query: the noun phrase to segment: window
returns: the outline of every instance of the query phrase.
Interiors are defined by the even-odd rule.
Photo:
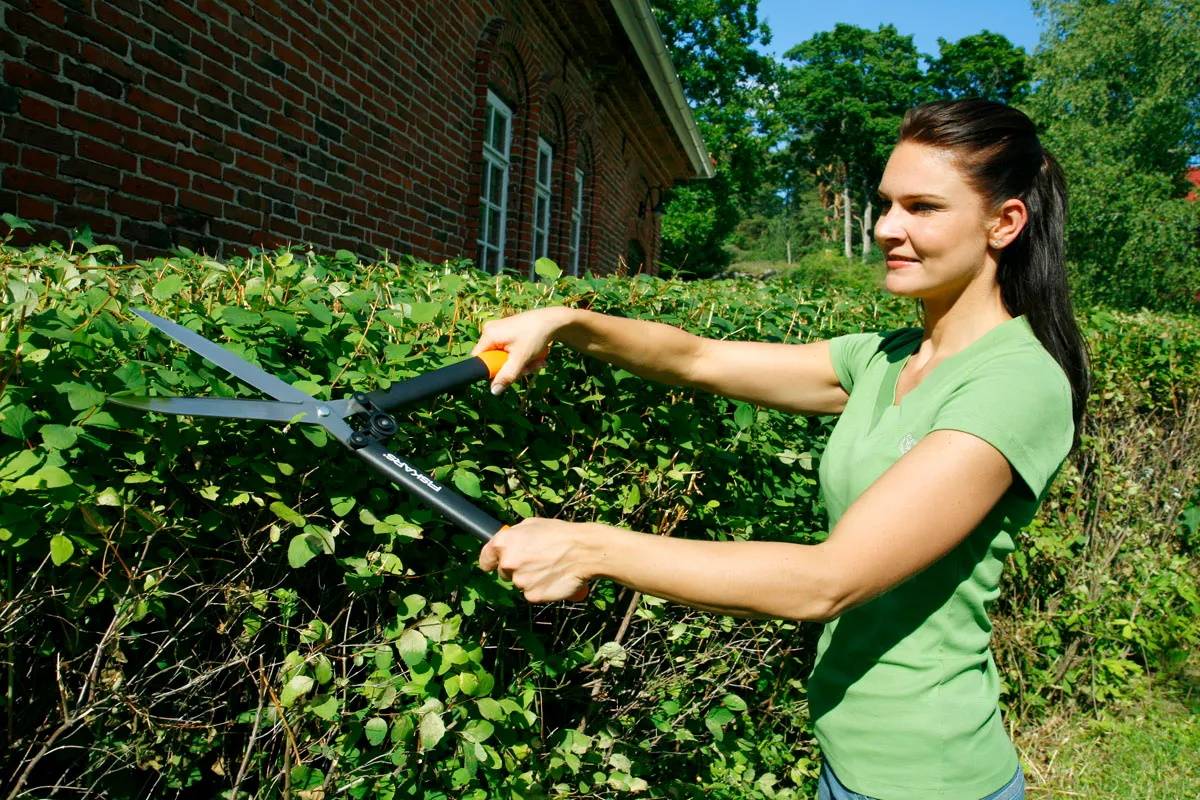
[[[570,252],[570,274],[578,276],[580,271],[581,249],[584,223],[584,186],[585,174],[581,168],[574,171],[575,183],[575,199],[571,219],[571,235],[569,248]]]
[[[550,220],[553,150],[549,144],[539,136],[533,224],[533,246],[531,264],[539,258],[548,257]]]
[[[483,167],[480,203],[479,251],[478,268],[497,273],[503,269],[506,219],[507,193],[509,174],[512,112],[498,97],[489,90],[487,96],[483,150]]]

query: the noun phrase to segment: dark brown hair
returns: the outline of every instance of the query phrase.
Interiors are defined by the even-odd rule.
[[[906,112],[898,140],[951,150],[968,183],[995,209],[1010,198],[1020,199],[1028,210],[1028,220],[1020,235],[1001,251],[997,274],[1002,299],[1010,314],[1025,316],[1037,338],[1063,369],[1071,385],[1075,436],[1072,448],[1078,445],[1090,384],[1088,353],[1073,312],[1066,276],[1064,246],[1067,195],[1064,175],[1054,158],[1040,144],[1033,121],[1018,109],[986,100],[970,99],[927,103]]]

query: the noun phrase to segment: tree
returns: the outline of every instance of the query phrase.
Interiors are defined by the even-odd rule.
[[[933,95],[947,99],[978,97],[1008,104],[1019,102],[1028,94],[1030,74],[1028,58],[1023,48],[1014,45],[1004,36],[985,30],[980,33],[964,37],[955,43],[939,38],[939,57],[930,63],[927,76]]]
[[[741,208],[751,201],[763,180],[768,154],[775,139],[770,108],[774,98],[776,61],[754,48],[770,43],[770,29],[757,16],[757,3],[728,0],[652,0],[655,14],[703,139],[716,164],[716,176],[708,181],[698,181],[672,190],[664,204],[663,235],[663,260],[668,264],[697,275],[713,274],[723,268],[729,259],[723,247],[742,216]]]
[[[1046,22],[1046,32],[1035,57],[1036,92],[1027,100],[1032,117],[1044,126],[1043,143],[1057,156],[1068,178],[1071,206],[1067,235],[1075,289],[1086,298],[1122,306],[1191,307],[1200,282],[1200,249],[1197,245],[1200,205],[1183,200],[1186,189],[1183,178],[1188,161],[1200,151],[1200,0],[1039,0],[1034,7]]]
[[[927,91],[919,63],[920,56],[910,36],[901,36],[893,25],[882,25],[875,31],[840,23],[831,31],[819,33],[786,52],[785,58],[795,63],[781,79],[780,110],[791,134],[790,150],[795,158],[808,166],[819,182],[838,186],[841,199],[831,199],[842,221],[845,256],[851,258],[855,197],[861,210],[861,246],[864,259],[870,250],[873,204],[876,188],[905,111],[923,99]]]

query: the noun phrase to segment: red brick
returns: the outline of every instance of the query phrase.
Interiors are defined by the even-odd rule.
[[[75,151],[75,142],[73,136],[26,120],[14,117],[8,117],[4,122],[4,138],[67,155],[73,155]]]
[[[142,220],[158,220],[162,209],[158,204],[138,199],[132,196],[120,193],[113,193],[108,202],[109,210],[122,216]]]
[[[164,80],[171,81],[178,83],[183,77],[183,69],[177,61],[150,47],[134,44],[131,53],[133,60],[148,69],[153,74]]]
[[[61,126],[93,137],[106,140],[114,144],[121,145],[124,139],[124,130],[104,120],[64,109],[60,114]]]
[[[231,187],[224,183],[217,181],[210,180],[200,175],[193,175],[191,181],[192,189],[210,197],[230,201],[234,199],[234,191]]]
[[[50,0],[32,0],[28,5],[29,10],[48,22],[54,25],[62,25],[65,21],[65,10],[61,3]]]
[[[226,27],[230,21],[230,16],[228,11],[219,3],[214,0],[201,0],[196,4],[197,11],[209,20],[210,27],[215,23]]]
[[[116,28],[132,39],[148,43],[153,37],[152,29],[148,26],[118,9],[116,5],[108,2],[97,2],[94,7],[98,21]]]
[[[58,155],[31,148],[25,148],[20,154],[20,165],[26,169],[46,176],[57,177]]]
[[[33,220],[51,222],[54,218],[54,205],[52,201],[22,195],[17,198],[17,216],[27,220]]]
[[[140,117],[139,113],[121,102],[95,93],[85,89],[79,89],[77,107],[82,111],[107,119],[118,125],[128,128],[137,128]]]
[[[149,200],[165,205],[174,204],[177,197],[176,189],[169,186],[132,175],[127,175],[123,178],[120,188],[121,193],[127,196]]]
[[[207,75],[191,69],[186,79],[187,85],[194,89],[198,92],[212,98],[225,105],[230,103],[230,92],[228,87]]]
[[[226,133],[224,140],[225,144],[236,151],[247,153],[258,156],[262,156],[263,146],[260,140],[246,136],[239,132],[235,131],[230,131]]]
[[[144,160],[149,159],[164,163],[173,163],[176,156],[177,149],[175,145],[160,140],[151,136],[134,131],[126,131],[122,138],[122,144],[131,152],[138,154]]]
[[[173,17],[202,35],[208,28],[207,18],[196,14],[192,9],[177,0],[160,0],[163,9]]]
[[[235,159],[235,163],[238,169],[247,172],[266,178],[270,178],[272,174],[271,166],[257,158],[239,154]]]
[[[124,84],[141,84],[144,73],[124,55],[118,56],[100,47],[90,44],[84,44],[82,51],[82,56],[85,61],[101,70]]]
[[[151,116],[144,116],[141,121],[141,130],[145,133],[170,142],[183,143],[187,142],[190,137],[190,132],[176,125],[169,124]]]
[[[80,137],[77,143],[77,152],[80,157],[116,167],[126,171],[134,171],[137,166],[137,159],[135,155],[126,150],[116,148],[92,139],[84,137]]]
[[[196,192],[180,190],[179,195],[179,205],[184,208],[195,210],[212,217],[216,217],[220,215],[221,209],[221,202]]]
[[[4,17],[5,24],[11,32],[36,42],[65,56],[73,56],[79,53],[79,42],[73,37],[61,31],[58,22],[50,25],[30,14],[21,12],[10,7]]]
[[[147,94],[166,100],[181,108],[191,108],[195,102],[195,94],[177,83],[154,74],[147,74],[145,82]]]
[[[5,189],[12,190],[22,194],[39,195],[49,196],[61,202],[73,202],[75,191],[73,186],[55,178],[9,167],[3,171],[3,185]]]
[[[44,72],[26,64],[14,61],[10,61],[4,64],[4,79],[9,85],[20,87],[52,99],[64,104],[70,104],[74,102],[75,90],[72,86],[56,79]]]
[[[166,164],[157,161],[153,161],[143,158],[141,162],[141,171],[142,176],[182,189],[188,185],[188,175],[184,172]]]
[[[234,203],[226,203],[223,208],[223,216],[226,218],[250,227],[255,228],[261,226],[263,222],[263,217],[261,213],[255,210],[242,207]]]
[[[120,185],[121,175],[120,170],[110,165],[79,158],[64,159],[59,165],[60,173],[91,182],[114,188]]]
[[[60,69],[60,57],[57,52],[31,44],[26,50],[25,59],[30,65],[48,74],[57,74]]]
[[[179,112],[177,107],[169,102],[157,97],[153,96],[138,88],[131,88],[128,93],[127,98],[132,105],[147,111],[168,122],[178,122]]]
[[[86,15],[67,12],[65,26],[67,30],[76,35],[92,41],[122,56],[128,52],[129,44],[128,40],[122,33],[111,28],[106,25],[96,24],[96,20]]]
[[[21,115],[28,120],[50,126],[56,126],[58,122],[58,111],[56,107],[30,95],[21,97],[19,108]]]
[[[78,228],[88,224],[95,233],[106,235],[115,233],[116,229],[115,221],[111,217],[86,208],[60,205],[55,217],[55,222],[68,228]]]

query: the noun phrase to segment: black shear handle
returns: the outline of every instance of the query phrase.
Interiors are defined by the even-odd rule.
[[[420,375],[391,385],[387,388],[367,393],[368,400],[380,411],[389,411],[453,389],[461,385],[494,377],[507,358],[507,352],[494,350]]]
[[[386,477],[415,495],[422,501],[436,510],[454,524],[486,543],[505,525],[473,504],[449,487],[435,481],[403,458],[392,452],[377,442],[370,443],[353,451]]]

